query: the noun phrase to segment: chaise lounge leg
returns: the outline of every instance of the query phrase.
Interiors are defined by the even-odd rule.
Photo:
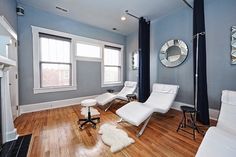
[[[113,102],[110,102],[109,106],[105,109],[105,111],[106,113],[108,109],[112,106]]]
[[[117,123],[121,123],[123,120],[121,117],[120,120],[117,121]]]
[[[145,122],[143,126],[139,132],[139,133],[136,134],[137,137],[140,137],[143,133],[152,115],[145,121]]]

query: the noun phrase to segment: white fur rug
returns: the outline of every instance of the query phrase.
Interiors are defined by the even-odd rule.
[[[100,115],[100,114],[97,109],[96,109],[92,107],[90,107],[90,110],[91,116]],[[86,118],[88,115],[88,108],[87,107],[83,107],[81,110],[81,115],[84,115]]]
[[[120,129],[117,129],[115,125],[107,124],[108,123],[104,124],[100,127],[99,134],[102,134],[102,140],[105,144],[110,146],[111,147],[110,149],[113,153],[121,150],[126,147],[135,142],[134,139],[130,138],[126,132]]]

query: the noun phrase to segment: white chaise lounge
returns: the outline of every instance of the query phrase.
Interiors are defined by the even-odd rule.
[[[125,81],[124,86],[121,91],[117,94],[107,93],[102,94],[95,98],[97,101],[98,105],[104,106],[105,105],[109,103],[110,103],[108,107],[104,110],[107,111],[109,109],[112,104],[112,101],[116,99],[125,100],[123,101],[128,101],[127,97],[125,96],[128,94],[133,94],[135,91],[137,86],[137,82],[127,81]]]
[[[215,127],[210,127],[206,133],[204,138],[197,152],[196,157],[235,157],[236,155],[236,91],[230,91],[224,90],[222,93],[222,100],[221,98],[222,104],[220,114],[218,119],[217,126]]]
[[[179,86],[175,85],[159,84],[154,84],[153,87],[152,92],[147,101],[143,103],[137,102],[131,102],[122,107],[115,112],[121,117],[121,119],[130,123],[133,125],[138,126],[146,120],[146,121],[139,133],[137,135],[138,137],[141,136],[145,129],[151,117],[154,112],[163,113],[167,113],[170,108],[177,94]]]

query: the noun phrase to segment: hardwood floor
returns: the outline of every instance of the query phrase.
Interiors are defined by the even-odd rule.
[[[76,105],[74,106],[25,114],[18,117],[15,121],[15,125],[19,134],[21,135],[32,134],[32,137],[28,157],[113,157],[111,156],[120,157],[146,157],[185,156],[187,157],[194,156],[203,137],[199,134],[196,135],[196,141],[192,140],[192,136],[182,131],[177,134],[176,129],[181,117],[181,113],[171,109],[167,114],[163,115],[157,114],[152,117],[143,135],[139,139],[135,136],[139,128],[126,123],[117,124],[119,117],[115,114],[114,114],[117,107],[105,112],[99,109],[101,116],[101,120],[96,129],[88,126],[87,128],[81,131],[77,123],[78,119],[84,117],[80,115],[80,105]],[[110,152],[109,147],[104,144],[101,140],[101,136],[98,134],[99,126],[105,123],[112,123],[125,130],[129,136],[135,139],[135,143],[119,152],[113,154]]]

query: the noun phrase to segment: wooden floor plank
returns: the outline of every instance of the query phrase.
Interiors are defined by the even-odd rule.
[[[180,131],[179,133],[175,132],[181,117],[181,113],[179,111],[171,110],[165,115],[155,114],[151,119],[143,135],[139,138],[136,137],[136,134],[140,128],[131,125],[127,123],[123,123],[117,124],[119,117],[115,114],[115,110],[120,106],[113,107],[110,111],[106,112],[98,108],[101,114],[101,121],[95,130],[89,126],[85,130],[80,130],[77,122],[79,118],[84,118],[80,114],[80,105],[73,106],[49,110],[23,114],[14,121],[19,135],[33,134],[28,155],[30,157],[109,157],[155,157],[175,157],[194,156],[203,138],[200,134],[197,134],[196,141],[192,140],[192,136]],[[98,134],[99,126],[105,123],[111,123],[116,125],[127,132],[129,136],[135,139],[135,143],[119,152],[115,153],[111,153],[108,146],[103,143],[101,139],[101,135]],[[206,126],[203,130],[207,130]]]

